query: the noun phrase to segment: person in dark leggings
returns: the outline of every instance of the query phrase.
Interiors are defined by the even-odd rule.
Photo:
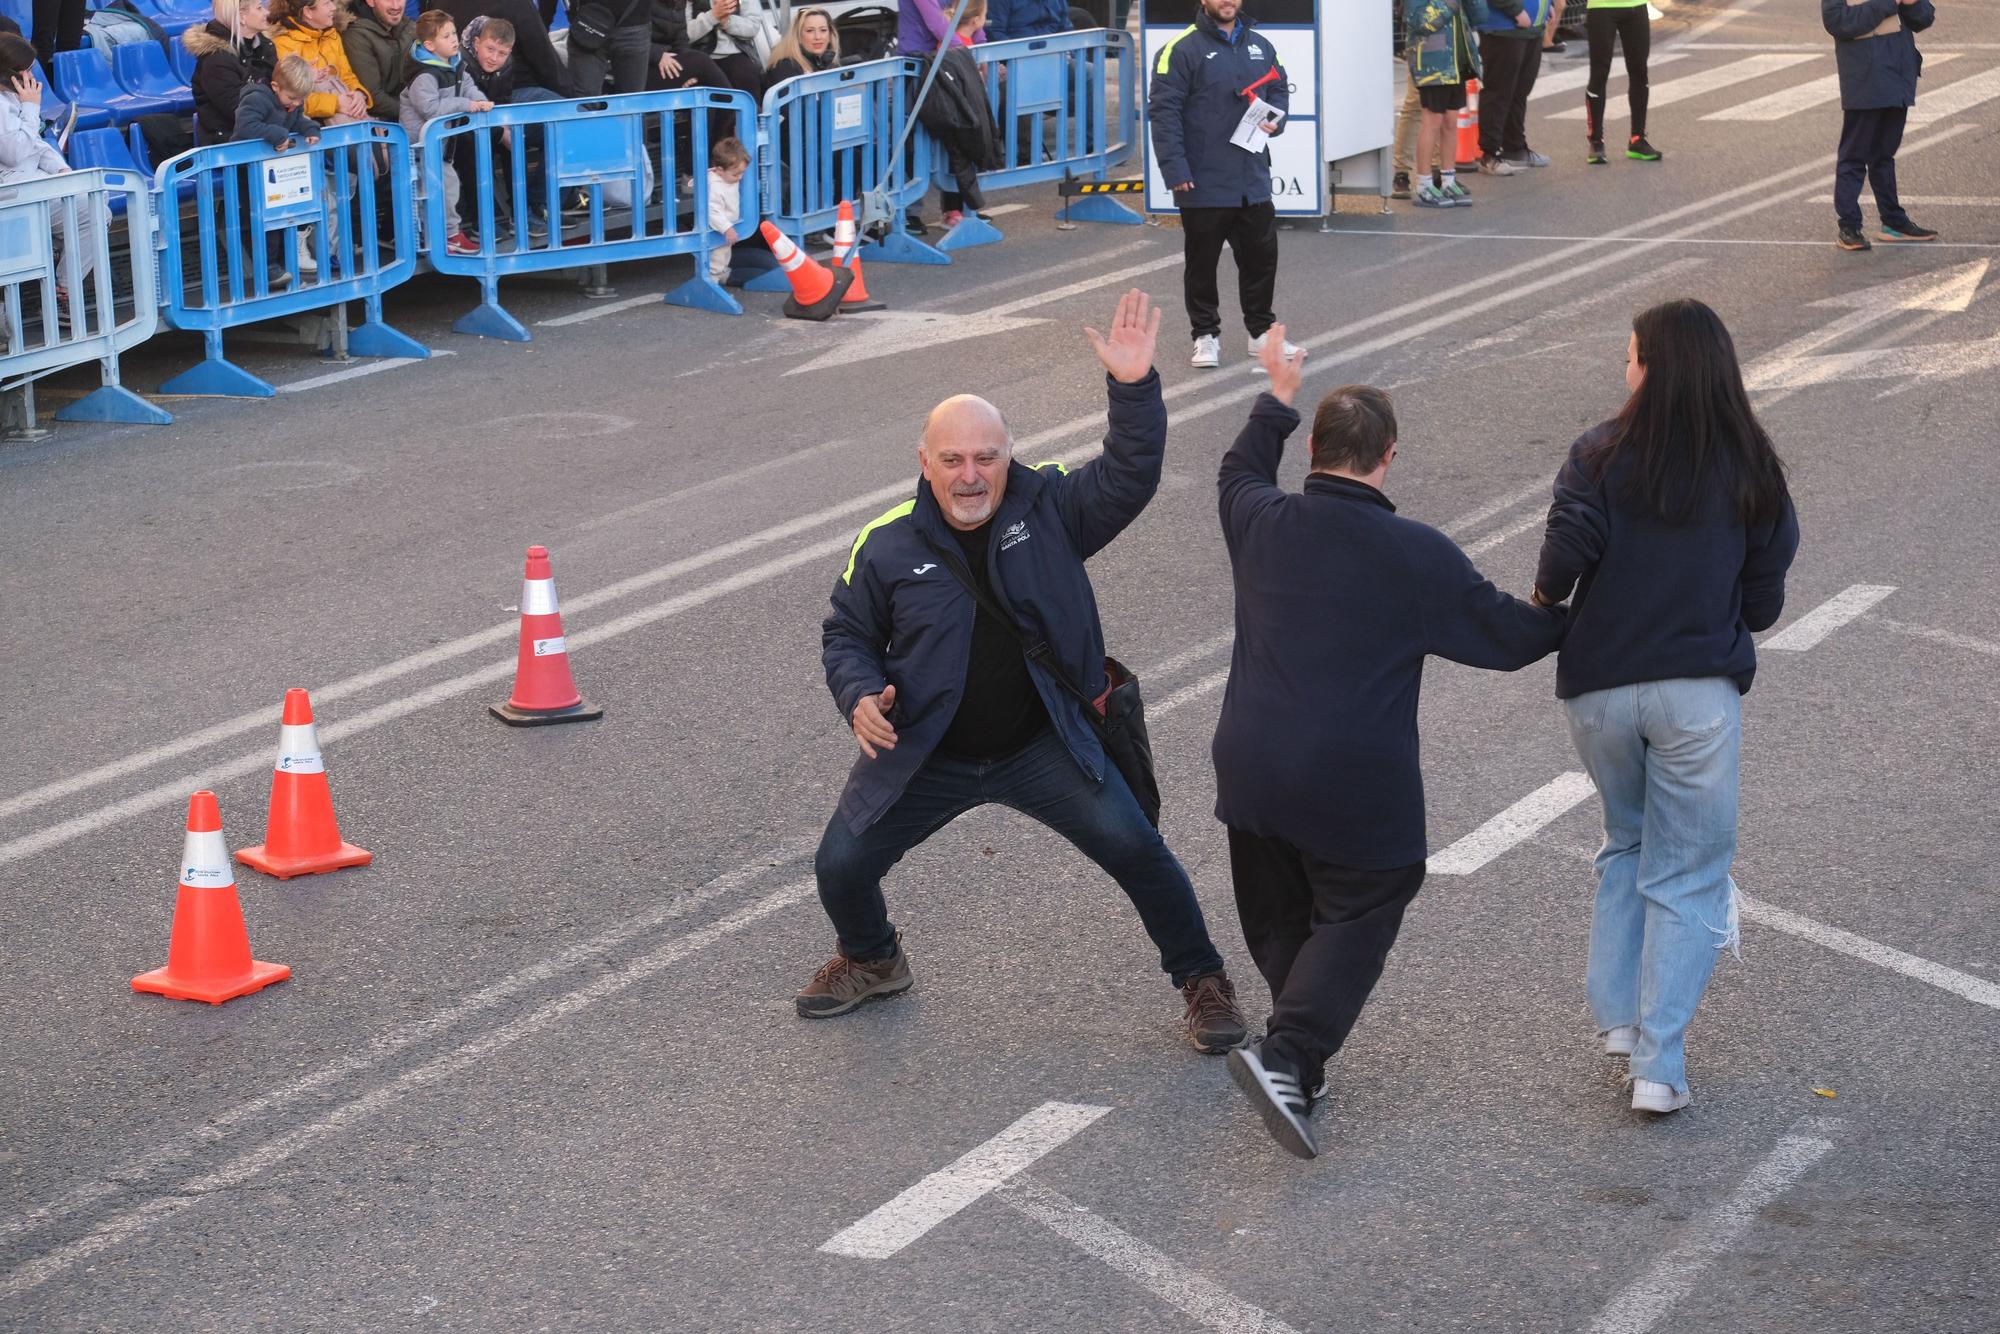
[[[1607,87],[1610,73],[1614,40],[1622,48],[1628,80],[1627,94],[1630,111],[1630,133],[1625,154],[1631,160],[1658,162],[1663,155],[1646,140],[1646,116],[1649,93],[1647,66],[1650,44],[1649,18],[1646,0],[1588,0],[1586,23],[1589,57],[1589,78],[1585,95],[1589,146],[1587,162],[1594,165],[1605,164],[1604,133]]]
[[[86,0],[34,0],[32,8],[32,42],[38,57],[45,69],[53,70],[53,57],[56,52],[76,49],[82,46],[87,12]]]

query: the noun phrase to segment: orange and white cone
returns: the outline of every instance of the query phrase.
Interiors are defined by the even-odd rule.
[[[814,261],[768,220],[760,225],[760,231],[793,289],[782,310],[786,317],[804,320],[823,321],[833,316],[856,277],[855,270],[838,267],[831,269]]]
[[[854,277],[838,308],[840,314],[887,310],[886,303],[871,297],[867,290],[858,251],[858,238],[852,202],[844,200],[839,203],[835,232],[835,267],[852,269]]]
[[[1480,84],[1477,79],[1470,79],[1466,86],[1466,105],[1457,112],[1456,165],[1461,168],[1477,167],[1482,155],[1479,144],[1479,98]]]
[[[201,790],[190,797],[176,908],[166,966],[131,979],[134,991],[216,1004],[253,992],[290,976],[290,967],[253,960],[223,834],[215,793]]]
[[[489,706],[493,715],[514,726],[544,725],[601,718],[604,710],[581,699],[570,670],[548,550],[538,544],[528,548],[520,608],[521,618],[516,681],[507,703]]]
[[[281,732],[272,785],[265,842],[238,851],[237,859],[256,870],[283,879],[365,865],[372,861],[372,853],[341,841],[307,690],[292,688],[285,697],[281,719]]]

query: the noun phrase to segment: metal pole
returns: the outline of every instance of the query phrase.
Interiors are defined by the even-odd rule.
[[[938,46],[918,92],[899,130],[886,183],[875,192],[874,208],[863,211],[891,220],[891,227],[900,227],[900,222],[893,219],[895,212],[889,201],[897,193],[904,162],[904,150],[923,104],[933,83],[969,0],[956,0],[947,29]]]

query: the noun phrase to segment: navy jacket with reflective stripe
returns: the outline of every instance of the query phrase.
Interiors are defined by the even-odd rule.
[[[1252,154],[1229,142],[1249,104],[1241,91],[1276,71],[1255,93],[1278,110],[1289,110],[1287,78],[1269,38],[1257,32],[1247,15],[1239,14],[1233,42],[1203,10],[1193,25],[1172,40],[1155,59],[1147,110],[1152,146],[1165,182],[1172,186],[1191,179],[1194,189],[1175,195],[1176,207],[1239,207],[1272,199],[1269,149]]]
[[[832,594],[830,612],[823,623],[823,663],[828,686],[843,720],[849,720],[859,700],[893,683],[897,691],[892,717],[899,743],[872,760],[859,753],[837,808],[857,835],[889,809],[936,746],[962,703],[977,605],[924,537],[948,553],[957,551],[951,530],[927,483],[920,478],[914,495],[863,528]],[[995,595],[1032,641],[1046,641],[1068,675],[1093,697],[1106,690],[1102,629],[1084,561],[1106,546],[1143,511],[1159,485],[1164,456],[1167,416],[1157,372],[1135,385],[1108,379],[1109,419],[1103,455],[1074,470],[1012,463],[1000,505],[989,526],[988,569]],[[1101,782],[1106,758],[1080,703],[1031,660],[1028,668],[1050,717],[1077,763],[1092,780]]]

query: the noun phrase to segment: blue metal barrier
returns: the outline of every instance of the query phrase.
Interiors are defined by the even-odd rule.
[[[887,222],[887,237],[862,249],[865,260],[942,264],[949,258],[903,232],[902,211],[920,202],[930,187],[934,145],[920,125],[910,139],[913,167],[897,162],[896,142],[926,62],[914,57],[896,57],[808,74],[783,81],[765,91],[759,159],[763,163],[766,216],[797,243],[809,232],[832,227],[842,200],[863,204],[883,191],[891,216],[885,219],[864,215],[862,222]]]
[[[262,142],[233,142],[196,148],[162,163],[156,174],[156,199],[175,202],[191,186],[189,204],[162,203],[160,272],[162,313],[169,326],[204,334],[206,360],[160,386],[164,393],[270,397],[274,387],[223,358],[222,332],[235,326],[311,312],[357,300],[365,302],[366,320],[348,336],[347,349],[358,356],[429,357],[427,348],[383,323],[382,295],[414,274],[417,253],[412,206],[412,160],[405,133],[395,124],[370,122],[324,129],[317,144],[277,154]]]
[[[723,241],[708,225],[710,117],[733,115],[736,135],[753,156],[740,190],[739,238],[755,230],[760,217],[756,168],[756,103],[740,90],[688,88],[570,101],[529,102],[440,118],[426,126],[422,142],[426,255],[439,272],[479,278],[483,302],[453,325],[459,332],[526,342],[531,335],[497,300],[502,276],[689,254],[695,256],[695,275],[662,297],[666,303],[741,315],[738,301],[708,276],[707,255]],[[444,173],[458,170],[446,155],[471,154],[469,181],[458,208],[477,253],[451,254],[447,244],[456,227],[448,215]]]
[[[17,390],[50,373],[96,360],[101,364],[102,387],[57,413],[58,420],[167,424],[172,418],[119,384],[119,353],[151,336],[158,325],[159,309],[152,256],[153,220],[149,182],[136,172],[92,168],[0,188],[0,393]],[[114,252],[112,204],[120,207],[129,247]],[[131,311],[120,317],[128,297]]]
[[[1107,169],[1128,159],[1137,144],[1138,92],[1136,58],[1128,33],[1094,29],[990,43],[971,48],[984,76],[988,100],[995,112],[1002,166],[979,174],[981,189],[1000,189],[1072,178],[1103,178]],[[1144,219],[1109,195],[1076,200],[1068,215],[1071,219],[1137,225]],[[968,211],[965,221],[939,242],[946,251],[1003,240],[1000,231]],[[931,174],[940,181],[950,179],[941,144]]]

